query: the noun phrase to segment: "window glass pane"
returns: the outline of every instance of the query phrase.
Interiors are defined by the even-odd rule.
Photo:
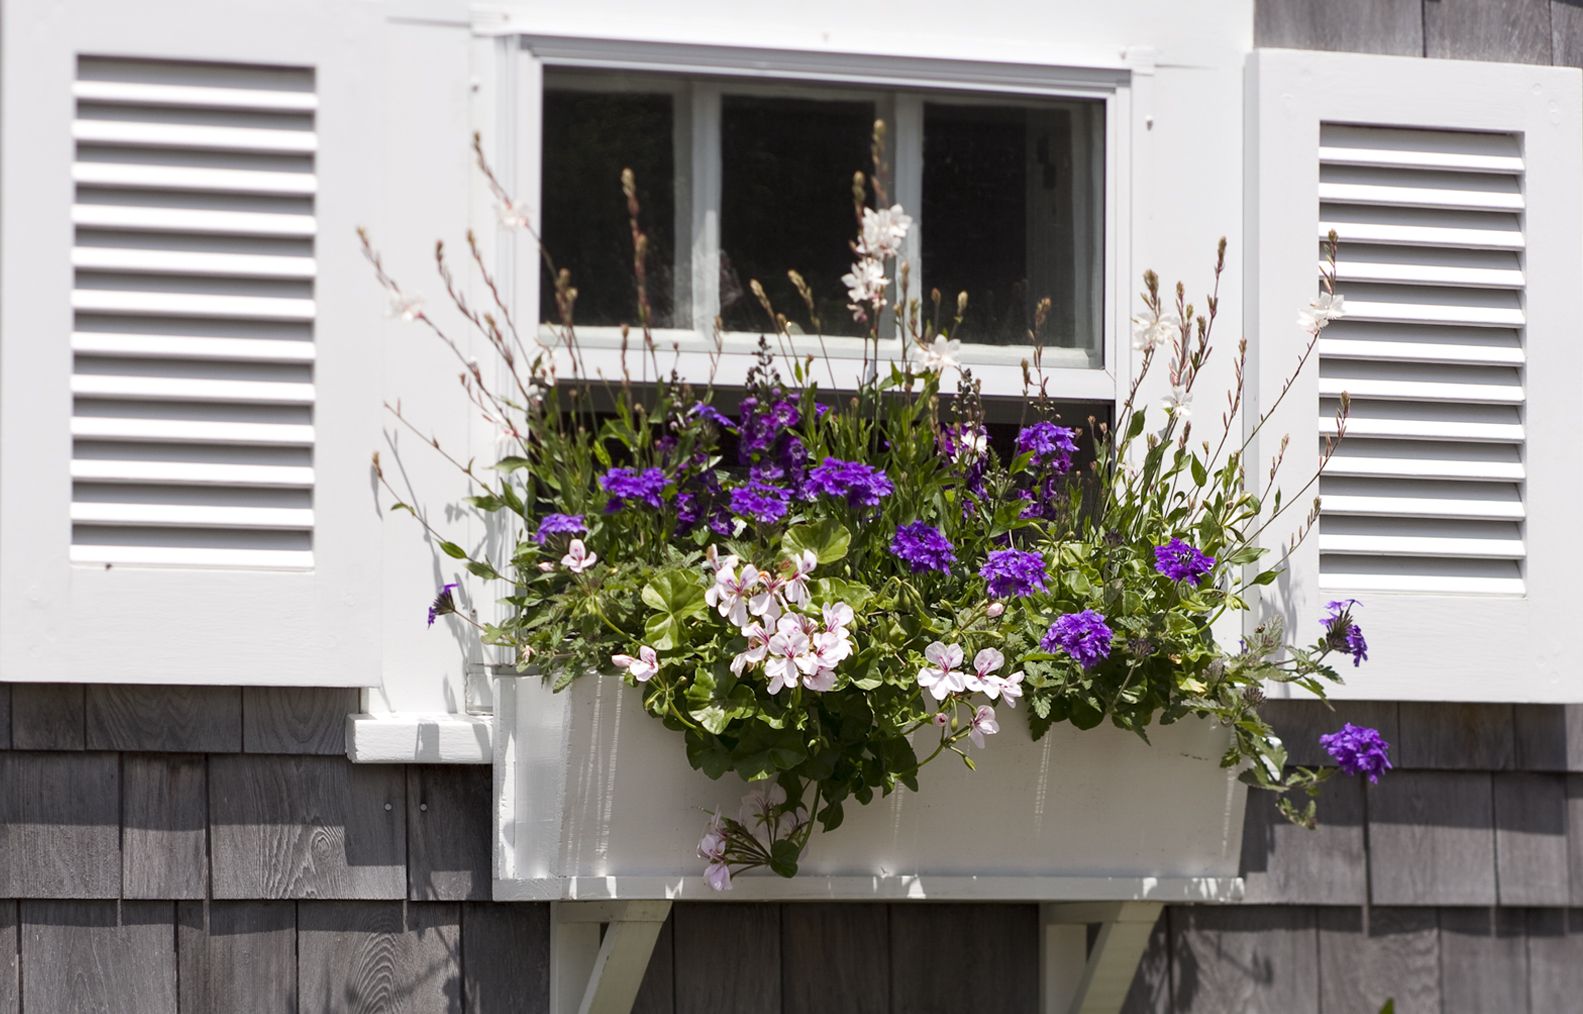
[[[924,171],[920,219],[922,292],[939,287],[945,308],[954,306],[956,293],[966,290],[970,306],[958,337],[969,343],[1026,344],[1038,302],[1048,296],[1053,308],[1040,338],[1045,346],[1088,350],[1090,364],[1098,366],[1102,335],[1101,314],[1103,184],[1100,103],[1078,103],[1030,107],[926,103],[924,115]]]
[[[813,290],[825,334],[862,334],[847,308],[846,288],[840,281],[853,261],[850,245],[856,232],[852,200],[853,172],[868,170],[875,108],[871,102],[729,95],[722,97],[721,149],[722,189],[720,228],[720,313],[727,331],[766,332],[771,325],[748,285],[755,278],[763,285],[775,309],[811,332],[806,309],[787,277],[788,268],[799,271]]]
[[[685,271],[677,271],[677,194],[686,192],[675,154],[675,97],[664,93],[579,90],[547,86],[543,102],[543,148],[542,237],[557,267],[568,269],[577,292],[573,323],[584,325],[637,325],[639,319],[628,211],[620,183],[623,167],[635,173],[640,209],[639,222],[648,239],[647,288],[654,327],[687,326],[690,315]],[[559,321],[553,282],[547,268],[541,269],[540,320]]]

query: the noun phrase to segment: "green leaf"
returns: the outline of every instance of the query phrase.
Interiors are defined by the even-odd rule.
[[[1191,459],[1190,465],[1191,473],[1195,483],[1199,487],[1203,487],[1208,482],[1208,476],[1206,467],[1196,454]]]
[[[812,550],[816,555],[819,563],[824,564],[842,559],[846,554],[851,541],[851,532],[836,519],[827,519],[820,522],[797,525],[787,530],[782,541],[783,551],[789,556],[796,556],[806,550]]]
[[[1252,584],[1261,586],[1272,584],[1281,575],[1278,570],[1273,569],[1262,572],[1253,579]]]
[[[680,619],[703,614],[706,610],[705,590],[691,572],[673,568],[658,575],[644,586],[641,593],[642,601],[656,611]]]
[[[672,616],[665,614],[650,614],[645,623],[645,638],[648,645],[659,651],[672,650],[679,644],[680,622]]]
[[[456,544],[452,542],[442,540],[439,545],[442,551],[448,556],[455,559],[466,559],[467,555],[466,551]]]
[[[477,561],[468,561],[464,568],[476,576],[491,580],[499,580],[504,578],[488,563]]]
[[[814,602],[820,605],[844,602],[852,606],[855,611],[860,612],[873,597],[874,593],[867,585],[854,581],[826,577],[816,579],[812,584],[812,597]]]
[[[795,843],[787,839],[779,839],[772,844],[770,867],[774,872],[785,878],[790,878],[796,875],[801,851]]]
[[[1141,408],[1134,411],[1129,422],[1127,437],[1129,440],[1135,438],[1141,434],[1145,425],[1145,411]]]
[[[530,468],[532,463],[530,459],[522,456],[507,456],[500,459],[493,467],[497,470],[508,473],[513,471]]]

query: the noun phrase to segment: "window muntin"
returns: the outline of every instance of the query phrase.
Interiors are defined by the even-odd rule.
[[[992,98],[956,94],[577,70],[551,70],[545,74],[543,160],[544,240],[559,264],[572,267],[560,247],[614,249],[573,272],[581,334],[598,339],[598,327],[636,321],[625,207],[619,191],[619,163],[602,174],[612,182],[572,174],[563,167],[588,160],[564,149],[573,133],[562,126],[578,97],[594,92],[671,97],[669,176],[664,158],[649,157],[647,182],[638,174],[646,230],[655,228],[650,205],[671,210],[670,253],[651,235],[649,296],[657,305],[655,259],[669,257],[671,316],[656,313],[656,327],[681,348],[699,339],[712,348],[718,326],[726,352],[750,351],[768,323],[748,284],[756,278],[797,330],[811,330],[805,309],[785,275],[798,269],[813,288],[831,354],[846,354],[842,335],[857,335],[839,278],[850,265],[852,172],[870,170],[869,133],[874,118],[888,123],[884,186],[917,220],[903,256],[911,268],[911,298],[928,301],[930,287],[939,286],[948,317],[958,291],[969,291],[969,312],[961,330],[963,363],[979,365],[991,387],[1018,388],[1035,306],[1048,297],[1053,309],[1039,336],[1044,368],[1101,369],[1105,364],[1105,102],[1096,99]],[[554,322],[554,288],[546,274],[541,281],[541,320]],[[619,132],[592,124],[602,152],[621,152]],[[666,140],[656,117],[639,149],[651,153]],[[598,302],[601,317],[589,316],[590,292],[597,288],[621,294]],[[881,336],[891,355],[904,355],[901,341],[887,324]],[[575,235],[597,226],[616,236],[598,243]],[[975,145],[979,150],[952,153],[954,144]],[[605,223],[616,206],[619,228]]]

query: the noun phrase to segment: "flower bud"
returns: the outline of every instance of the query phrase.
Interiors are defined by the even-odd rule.
[[[992,619],[1000,617],[1005,612],[1005,603],[997,601],[990,604],[987,610],[987,616]]]

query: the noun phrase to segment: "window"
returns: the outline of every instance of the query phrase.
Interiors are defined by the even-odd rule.
[[[650,240],[645,283],[654,325],[671,343],[712,342],[717,320],[727,351],[747,351],[770,325],[749,284],[759,280],[774,307],[807,334],[815,327],[785,272],[795,268],[808,281],[832,356],[860,356],[858,334],[840,278],[851,264],[853,173],[871,169],[871,133],[876,119],[887,123],[884,189],[917,219],[904,255],[911,268],[910,297],[925,299],[937,287],[950,314],[958,292],[968,292],[968,308],[960,329],[966,363],[1002,366],[1001,394],[1020,390],[1020,363],[1028,354],[1037,305],[1048,298],[1052,307],[1038,338],[1046,368],[1104,368],[1105,105],[1102,101],[892,91],[832,85],[691,79],[671,75],[551,70],[545,76],[541,124],[543,237],[557,267],[568,269],[578,293],[574,318],[584,339],[611,341],[614,327],[638,321],[627,204],[619,183],[623,167],[635,171],[640,225]],[[558,320],[553,280],[546,267],[539,282],[541,321]]]

